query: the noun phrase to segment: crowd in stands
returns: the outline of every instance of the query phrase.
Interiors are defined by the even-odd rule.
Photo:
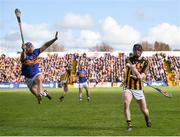
[[[85,69],[89,74],[89,80],[91,81],[106,82],[116,82],[123,81],[124,75],[125,75],[124,66],[124,54],[123,54],[116,56],[109,53],[104,53],[104,55],[100,56],[88,56],[88,53],[80,54],[76,53],[72,54],[67,54],[63,56],[59,56],[59,55],[55,53],[45,57],[40,57],[39,60],[40,68],[45,77],[44,82],[54,81],[58,81],[61,75],[65,70],[65,66],[72,63],[73,59],[75,59],[78,61],[77,70],[79,66],[80,65],[84,65]],[[24,78],[21,75],[21,65],[19,57],[7,57],[3,53],[0,57],[0,82],[24,82]],[[164,64],[164,57],[159,54],[155,54],[155,55],[145,58],[148,60],[149,64],[149,69],[147,73],[147,81],[163,81],[167,83],[167,76]],[[180,64],[179,59],[180,57],[168,56],[168,59],[172,66],[171,66],[173,71],[177,72],[179,75],[180,71]]]
[[[21,77],[21,65],[19,57],[6,57],[5,53],[4,55],[3,53],[0,58],[0,82],[21,82],[25,80]]]
[[[150,81],[165,81],[163,82],[167,83],[167,78],[164,62],[164,58],[159,54],[155,54],[151,57],[149,57],[147,58],[149,63],[149,70],[147,74],[147,80]]]
[[[112,55],[109,53],[105,53],[104,56],[98,57],[95,56],[91,57],[87,57],[85,53],[82,57],[80,57],[79,63],[85,66],[85,70],[90,74],[90,79],[93,80],[91,81],[96,80],[100,82],[111,82],[122,81],[122,80],[124,76],[124,67],[123,56],[117,56]]]
[[[176,81],[180,81],[180,57],[178,56],[179,57],[172,56],[168,56],[167,59],[168,63],[169,61],[171,71],[175,74],[175,77]]]

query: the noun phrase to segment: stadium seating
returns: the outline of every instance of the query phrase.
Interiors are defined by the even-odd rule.
[[[39,59],[40,68],[43,73],[45,77],[45,82],[56,81],[60,78],[60,76],[64,70],[64,66],[68,63],[72,63],[73,57],[76,57],[78,64],[84,65],[89,74],[90,81],[111,82],[118,82],[123,80],[125,72],[124,71],[124,58],[129,54],[125,53],[114,53],[96,52],[94,53],[88,52],[86,53],[44,53]],[[171,56],[160,53],[153,53],[150,55],[145,57],[149,62],[149,70],[147,73],[147,81],[162,81],[168,84],[173,85],[180,85],[180,56]],[[2,54],[0,58],[0,82],[25,82],[21,74],[21,64],[19,59],[19,55],[12,57]]]

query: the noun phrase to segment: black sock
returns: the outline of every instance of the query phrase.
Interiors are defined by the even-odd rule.
[[[132,127],[131,120],[127,120],[126,123],[127,121],[128,127]]]

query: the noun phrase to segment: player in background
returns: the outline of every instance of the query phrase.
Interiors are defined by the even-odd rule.
[[[63,72],[63,74],[61,76],[59,81],[58,82],[58,86],[59,88],[63,88],[63,90],[62,94],[61,94],[59,99],[61,100],[59,101],[63,101],[66,94],[67,94],[68,90],[68,83],[70,79],[71,70],[71,66],[70,65],[66,65],[68,66],[65,66],[65,72]]]
[[[61,76],[59,81],[58,82],[58,87],[61,88],[63,87],[63,91],[59,98],[61,102],[64,101],[64,98],[67,93],[69,89],[68,88],[68,84],[72,84],[74,81],[73,76],[75,75],[76,69],[77,61],[75,56],[73,56],[73,59],[71,64],[67,64],[65,67],[65,72],[63,72],[63,74]]]
[[[87,100],[90,101],[90,94],[88,88],[87,79],[88,81],[88,74],[85,70],[83,65],[80,65],[79,70],[77,72],[77,76],[79,84],[79,101],[82,101],[83,87],[86,91]]]
[[[35,49],[34,48],[33,44],[29,42],[25,43],[21,48],[22,48],[22,52],[20,58],[20,60],[22,64],[22,75],[25,76],[25,81],[29,89],[32,93],[37,99],[39,104],[40,104],[42,100],[42,96],[44,96],[48,98],[48,99],[52,99],[51,98],[46,91],[43,91],[43,82],[44,78],[43,74],[39,71],[39,60],[38,58],[40,53],[41,53],[44,51],[58,39],[58,32],[56,32],[55,37],[51,40],[46,42],[42,47]]]
[[[148,66],[148,61],[141,57],[141,55],[143,51],[142,46],[139,44],[135,44],[133,48],[133,52],[132,56],[126,58],[126,71],[124,85],[123,97],[124,107],[124,112],[126,120],[128,127],[128,131],[131,131],[132,129],[131,119],[130,104],[132,100],[132,98],[136,98],[135,99],[139,105],[140,109],[144,115],[147,127],[151,127],[151,123],[149,115],[149,111],[147,107],[146,101],[143,90],[143,84],[142,79],[143,81],[146,77],[146,73]],[[131,76],[133,75],[138,78],[136,79],[135,79],[132,77]]]

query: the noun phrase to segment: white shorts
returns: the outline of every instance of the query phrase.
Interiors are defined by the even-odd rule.
[[[133,96],[136,100],[140,100],[145,98],[144,95],[144,94],[143,90],[136,90],[128,89],[124,89],[123,92],[126,92],[132,94]]]
[[[25,76],[25,81],[28,87],[31,88],[35,82],[36,77],[42,74],[43,73],[38,73],[32,78],[26,78]]]
[[[79,88],[84,88],[88,87],[88,86],[87,82],[82,82],[84,83],[79,83]]]
[[[59,81],[58,86],[60,88],[61,88],[68,82],[65,80],[61,81]]]

